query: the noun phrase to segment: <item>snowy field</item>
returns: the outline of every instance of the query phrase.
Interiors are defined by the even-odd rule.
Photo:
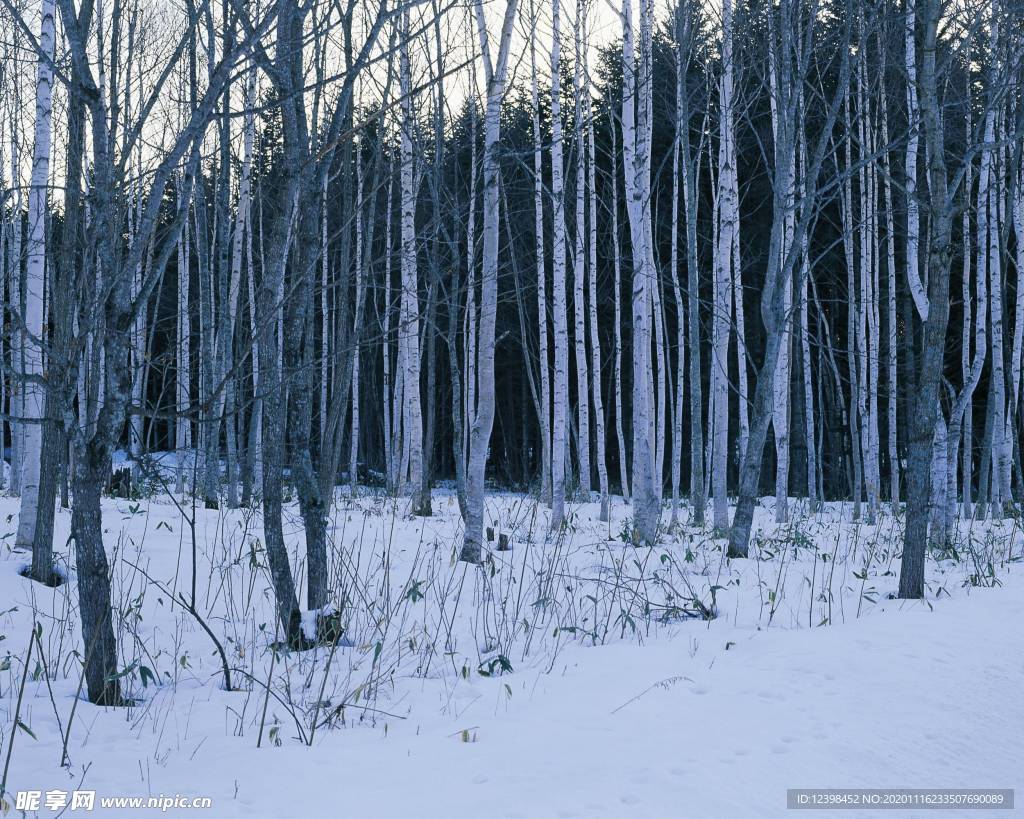
[[[810,513],[795,502],[792,524],[774,525],[771,499],[760,507],[752,559],[728,562],[714,533],[664,521],[666,531],[656,550],[627,546],[629,507],[616,499],[610,524],[597,521],[598,504],[574,504],[564,537],[546,538],[548,509],[526,496],[490,495],[487,514],[495,539],[482,570],[454,560],[462,526],[454,497],[436,491],[432,519],[408,518],[404,501],[366,494],[353,501],[339,492],[332,519],[332,582],[345,631],[337,644],[302,653],[274,652],[275,623],[258,513],[181,508],[165,496],[143,501],[105,501],[106,542],[112,565],[116,631],[133,708],[100,709],[78,698],[80,637],[74,582],[52,590],[19,577],[28,556],[11,550],[18,500],[0,498],[4,545],[0,571],[0,736],[7,755],[20,696],[7,790],[94,790],[99,797],[177,795],[212,799],[207,815],[229,817],[756,817],[785,815],[786,788],[858,787],[1015,788],[1024,800],[1024,539],[1018,519],[977,523],[959,530],[953,551],[928,557],[926,602],[890,600],[897,583],[902,520],[884,512],[875,525],[852,523],[849,504]],[[303,587],[301,525],[291,506],[292,561]],[[235,690],[226,692],[220,657],[206,627],[223,647]],[[160,810],[99,808],[93,814],[154,816]],[[71,517],[61,510],[54,542],[65,545]],[[193,552],[197,617],[187,610],[193,587]],[[40,630],[25,672],[34,621]],[[503,534],[512,550],[495,550]]]

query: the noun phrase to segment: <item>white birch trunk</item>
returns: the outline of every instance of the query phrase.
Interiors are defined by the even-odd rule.
[[[738,218],[737,203],[733,196],[731,164],[734,160],[732,127],[733,109],[733,59],[732,0],[723,0],[722,75],[719,86],[721,121],[720,125],[717,215],[718,228],[715,267],[714,310],[712,336],[713,356],[713,430],[712,488],[714,499],[714,526],[722,531],[729,526],[727,479],[729,458],[728,443],[728,397],[729,393],[728,358],[731,306],[734,300],[735,272],[732,255],[734,245],[733,236]],[[741,377],[747,364],[739,351],[743,346],[741,333],[738,349]],[[744,396],[740,397],[742,419],[744,408]],[[741,307],[741,297],[736,304]]]
[[[131,355],[132,377],[131,402],[136,411],[132,411],[129,416],[129,452],[132,459],[132,481],[137,481],[139,473],[139,461],[143,448],[143,417],[137,410],[142,406],[144,399],[144,392],[146,361],[146,345],[147,307],[143,307],[137,311],[132,324],[131,337]],[[141,216],[142,206],[142,194],[141,189],[136,194],[134,213],[130,212],[128,222],[129,244],[134,241],[134,232]],[[140,294],[144,272],[141,258],[133,272],[131,286],[132,300],[137,299]],[[141,177],[141,156],[137,168]]]
[[[189,298],[190,272],[189,268],[190,252],[189,225],[186,219],[177,248],[177,264],[176,363],[175,373],[176,405],[175,435],[176,463],[176,493],[183,496],[185,490],[185,477],[188,471],[186,461],[191,444],[191,423],[189,417],[191,400],[190,367],[191,356],[190,343],[191,338],[189,310]],[[179,202],[179,208],[189,206]],[[250,281],[250,295],[254,292]],[[254,351],[253,362],[258,359]],[[255,330],[255,320],[250,327]]]
[[[909,133],[905,154],[905,183],[907,218],[906,241],[906,259],[908,283],[916,309],[923,322],[928,318],[928,299],[926,289],[921,277],[919,260],[920,220],[917,188],[919,141],[919,117],[917,93],[917,68],[915,39],[916,19],[915,0],[906,0],[905,21],[905,68],[907,80],[907,105]]]
[[[250,419],[250,434],[248,438],[249,458],[252,465],[252,479],[254,491],[260,493],[263,483],[262,409],[263,403],[259,362],[259,336],[257,320],[257,293],[255,282],[252,237],[252,209],[250,204],[247,219],[246,231],[247,239],[247,279],[249,299],[249,316],[250,336],[253,340],[251,353],[254,396]],[[260,255],[261,263],[264,257],[263,251],[263,235],[261,229],[260,242]]]
[[[654,409],[654,432],[653,440],[655,456],[655,482],[658,487],[664,486],[666,453],[668,446],[666,427],[670,409],[669,404],[668,343],[664,307],[662,276],[659,272],[659,264],[654,263],[655,279],[651,286],[651,311],[653,319],[653,342],[655,346],[655,376],[652,380],[653,391],[652,398]]]
[[[574,140],[576,160],[575,177],[575,249],[573,260],[573,279],[574,341],[576,372],[577,414],[578,488],[583,501],[590,501],[590,423],[589,371],[586,347],[586,319],[585,288],[587,251],[586,246],[586,151],[584,134],[582,97],[585,93],[582,80],[584,57],[582,37],[582,3],[577,3],[577,16],[574,28],[575,58],[574,62],[573,89],[575,101],[574,122]]]
[[[11,392],[9,399],[11,449],[9,490],[13,496],[21,495],[23,457],[24,425],[21,420],[24,414],[24,390],[19,382],[23,364],[22,355],[24,335],[20,327],[13,327],[10,338]],[[19,140],[16,127],[11,133],[11,175],[14,191],[10,249],[11,264],[9,268],[8,293],[9,302],[20,315],[24,316],[24,292],[22,270],[22,254],[23,248],[21,224],[22,198]]]
[[[801,239],[801,269],[800,273],[801,291],[799,295],[800,316],[801,363],[803,376],[807,489],[809,505],[812,510],[817,509],[822,499],[818,495],[818,465],[814,408],[814,394],[812,378],[809,324],[809,283],[812,273],[809,255],[809,242],[806,230]],[[802,185],[806,186],[806,141],[802,138],[798,142],[799,173]]]
[[[639,48],[639,62],[635,57],[631,1],[623,0],[622,9],[623,35],[623,92],[622,109],[623,149],[628,214],[633,252],[632,293],[633,353],[633,500],[635,539],[650,545],[655,544],[660,514],[660,489],[656,477],[653,432],[656,408],[653,404],[653,386],[650,362],[652,338],[652,293],[655,276],[651,236],[650,185],[650,136],[652,11],[648,0],[641,0]]]
[[[365,301],[364,240],[363,217],[364,183],[361,149],[356,147],[356,207],[355,222],[356,234],[355,259],[356,291],[355,308],[353,320],[353,349],[351,391],[351,441],[349,461],[349,482],[350,490],[354,496],[358,482],[358,462],[360,427],[360,362],[362,319]]]
[[[818,471],[816,435],[816,425],[814,413],[814,394],[812,378],[810,339],[808,324],[808,281],[811,271],[806,239],[802,242],[801,263],[800,323],[801,363],[803,378],[806,462],[807,496],[811,511],[817,509],[821,500],[817,493]]]
[[[937,542],[944,542],[948,534],[945,528],[945,522],[944,511],[946,507],[947,475],[947,457],[948,453],[947,438],[948,427],[941,409],[937,413],[933,442],[931,469],[931,492],[930,537]]]
[[[320,284],[321,304],[320,327],[321,353],[319,361],[320,388],[319,397],[319,414],[321,433],[321,440],[326,440],[326,431],[330,376],[330,357],[328,352],[330,348],[331,330],[331,291],[328,238],[327,177],[326,174],[323,178],[320,194],[322,204],[320,223]]]
[[[225,336],[221,341],[223,360],[222,377],[229,379],[224,387],[223,412],[227,443],[227,504],[229,508],[236,508],[238,504],[237,484],[238,478],[238,464],[236,439],[237,419],[236,380],[231,374],[234,367],[234,336],[242,279],[242,261],[251,204],[251,180],[252,154],[255,134],[253,108],[255,75],[251,71],[246,82],[243,105],[245,112],[244,121],[242,165],[239,181],[239,193],[233,233],[227,297],[227,318],[223,325]]]
[[[875,202],[873,177],[871,117],[867,91],[867,68],[865,59],[859,59],[857,66],[857,129],[861,160],[857,176],[859,184],[859,286],[857,302],[858,408],[860,420],[861,451],[867,502],[867,523],[874,523],[878,500],[877,403],[877,323],[875,317],[875,291],[874,280],[877,270],[875,262],[876,241]],[[860,52],[865,51],[862,38]]]
[[[859,303],[855,262],[855,219],[853,209],[852,139],[848,134],[844,140],[845,176],[842,187],[840,209],[847,288],[847,344],[850,388],[849,407],[849,429],[853,468],[853,520],[860,520],[862,495],[862,439],[859,431],[862,420],[860,405],[860,381],[861,359],[858,353],[858,345],[861,335],[858,331],[859,321]],[[848,98],[844,102],[848,130],[853,129]]]
[[[392,391],[392,374],[391,331],[393,309],[392,302],[392,230],[394,175],[393,163],[389,163],[387,179],[387,189],[385,213],[384,266],[384,290],[381,355],[382,359],[382,392],[385,479],[388,492],[394,492],[397,485],[396,446],[396,428],[399,424],[394,411],[395,403]],[[460,395],[453,400],[462,400]]]
[[[408,447],[408,476],[413,512],[421,512],[429,491],[424,484],[423,461],[423,436],[420,383],[419,309],[417,267],[417,248],[415,228],[416,192],[414,188],[415,164],[413,153],[413,131],[415,124],[412,108],[412,82],[409,52],[409,13],[407,8],[403,13],[404,27],[400,56],[402,125],[401,134],[401,276],[402,284],[399,341],[402,352],[402,364],[405,389],[404,422],[405,439]]]
[[[469,205],[467,220],[467,297],[464,334],[465,342],[464,384],[465,392],[463,420],[464,426],[464,439],[467,443],[465,454],[468,463],[469,452],[468,443],[471,430],[472,418],[476,405],[477,373],[477,316],[476,295],[477,283],[476,260],[476,209],[478,172],[477,147],[477,115],[475,101],[470,112],[470,180]],[[475,87],[475,72],[472,86]]]
[[[531,79],[531,111],[533,142],[533,174],[535,254],[539,351],[540,390],[541,394],[540,430],[542,444],[541,499],[550,506],[552,489],[551,458],[551,428],[550,424],[551,398],[545,240],[544,242],[544,215],[543,202],[544,190],[539,97],[536,58],[536,37],[530,37]]]
[[[563,170],[563,147],[560,95],[561,91],[561,15],[560,0],[552,0],[551,91],[551,190],[553,213],[553,253],[552,257],[554,356],[553,412],[551,466],[552,472],[552,506],[551,529],[556,530],[562,526],[565,513],[565,465],[568,448],[569,401],[566,278],[566,239]]]
[[[895,205],[891,182],[889,151],[888,105],[885,81],[880,82],[880,104],[882,151],[881,155],[886,233],[887,311],[887,445],[889,465],[889,496],[893,511],[897,508],[900,498],[900,473],[897,443],[897,318],[896,283],[895,225],[893,213]],[[969,288],[969,276],[965,281],[965,286]],[[883,35],[879,32],[880,42]]]
[[[789,417],[790,411],[790,359],[792,336],[792,279],[787,277],[783,297],[785,323],[781,331],[781,341],[773,381],[773,401],[772,424],[774,431],[776,448],[775,503],[775,521],[780,524],[788,522],[788,480],[790,461]],[[779,253],[782,260],[790,251],[794,229],[795,179],[790,173],[785,194],[785,209],[782,240]],[[775,63],[775,49],[769,48],[770,100],[773,134],[776,140],[779,131],[778,112],[778,80]]]
[[[970,343],[972,332],[972,314],[970,296],[970,282],[972,247],[971,240],[971,221],[969,208],[964,208],[962,217],[963,279],[964,318],[962,334],[962,376],[964,384],[968,384],[970,371]],[[966,408],[962,428],[962,480],[961,485],[962,513],[966,520],[972,515],[973,443],[973,413]],[[971,165],[966,163],[964,180],[965,201],[969,199],[972,188],[971,173]],[[966,118],[966,134],[971,135],[971,117],[969,109]],[[956,464],[954,458],[950,470],[954,473],[953,482],[955,483]],[[951,499],[947,497],[947,503],[955,507],[956,495]],[[955,518],[956,508],[949,510],[948,517]],[[981,348],[983,355],[987,352],[983,341],[976,349]],[[981,318],[982,304],[980,299],[978,304],[979,322]],[[960,442],[951,440],[952,445]]]
[[[591,217],[589,229],[589,261],[591,274],[588,281],[589,311],[591,342],[592,390],[595,419],[595,439],[600,498],[599,521],[609,522],[609,481],[607,468],[605,423],[601,376],[602,364],[597,308],[597,245],[598,239],[597,220],[598,208],[596,182],[596,169],[597,157],[595,142],[593,113],[588,78],[586,88],[589,189],[590,198],[589,203]],[[585,65],[585,77],[589,77],[589,70]],[[584,55],[589,45],[585,40]]]
[[[992,147],[996,137],[996,111],[990,106],[986,114],[981,176],[979,180],[979,215],[983,203],[986,210],[985,233],[979,225],[979,244],[987,245],[990,301],[992,361],[990,385],[994,410],[993,421],[990,497],[990,506],[993,517],[1002,517],[1005,503],[1010,500],[1007,496],[1008,481],[1004,482],[1004,475],[1009,476],[1009,453],[1005,445],[1006,405],[1003,325],[1003,290],[999,230],[1000,166],[998,152]],[[997,33],[993,23],[992,42],[996,43]]]
[[[55,0],[43,0],[40,15],[39,57],[37,68],[35,125],[31,180],[29,194],[28,231],[23,346],[24,374],[33,379],[41,379],[44,369],[43,353],[45,324],[44,299],[46,267],[46,236],[47,194],[52,132],[52,95],[54,42],[55,36]],[[35,539],[40,474],[44,388],[40,382],[25,380],[21,389],[24,395],[23,413],[26,420],[24,439],[24,468],[21,484],[22,492],[16,546],[31,548]]]
[[[614,309],[614,332],[615,404],[616,430],[619,458],[620,490],[625,501],[630,502],[629,475],[623,424],[622,393],[622,321],[621,298],[621,253],[618,216],[619,211],[618,176],[618,150],[614,121],[610,128],[612,140],[612,207],[612,230],[614,285],[613,305]]]
[[[23,475],[25,426],[23,421],[25,408],[25,392],[20,378],[24,370],[24,333],[19,325],[12,328],[10,341],[11,381],[12,388],[9,401],[11,446],[10,466],[11,474],[9,488],[13,496],[21,496]],[[12,226],[11,260],[8,294],[10,303],[20,316],[25,316],[25,279],[23,273],[23,240],[21,226],[22,202],[21,185],[17,184],[14,200],[14,220]],[[20,181],[20,158],[16,139],[12,144],[12,179]]]
[[[970,288],[971,258],[970,209],[964,208],[962,231],[964,260],[963,269],[964,319],[962,337],[962,360],[963,386],[952,406],[948,434],[946,469],[946,490],[944,518],[940,525],[946,534],[951,533],[955,522],[957,499],[957,454],[963,429],[963,491],[965,516],[969,514],[971,492],[973,429],[971,408],[973,399],[988,354],[987,323],[988,296],[987,291],[988,262],[987,257],[988,249],[983,237],[988,233],[987,182],[980,182],[977,204],[978,235],[976,286],[973,302]],[[977,312],[974,337],[975,345],[973,361],[970,356],[972,313],[971,304],[976,305]],[[970,165],[965,168],[964,189],[964,201],[969,200],[971,188]],[[983,179],[989,172],[987,158],[983,153],[982,160]],[[970,134],[970,117],[968,113],[967,133]]]
[[[1012,385],[1013,389],[1011,419],[1016,418],[1019,410],[1022,372],[1022,346],[1024,346],[1024,290],[1019,281],[1024,268],[1024,161],[1018,161],[1018,166],[1014,171],[1016,178],[1013,187],[1014,195],[1011,203],[1013,224],[1016,240],[1016,249],[1015,256],[1018,279],[1016,298],[1014,339],[1013,354],[1011,367]]]
[[[995,178],[998,182],[989,193],[993,198],[993,208],[996,218],[990,225],[990,253],[993,259],[998,260],[999,272],[1002,276],[1002,229],[1008,225],[1006,217],[1006,175],[1008,160],[1003,112],[999,110],[996,117],[995,141],[996,145]],[[1000,444],[999,473],[1003,505],[1012,504],[1011,474],[1013,465],[1013,448],[1016,424],[1015,407],[1016,383],[1013,379],[1013,362],[1014,348],[1011,352],[1011,366],[1009,394],[1004,396],[1005,408]],[[997,54],[998,39],[997,26],[993,21],[992,54]],[[1011,343],[1017,344],[1017,327]],[[993,70],[993,83],[997,82],[995,64]],[[1019,285],[1016,306],[1021,304]],[[1015,316],[1021,308],[1015,307]],[[1004,381],[1004,393],[1008,387]]]
[[[746,456],[750,430],[749,415],[749,395],[748,362],[745,328],[744,292],[740,251],[740,225],[738,187],[738,174],[734,123],[730,120],[728,146],[730,158],[727,168],[727,180],[730,190],[728,202],[733,210],[731,234],[731,260],[729,278],[734,304],[736,337],[738,416],[738,432],[737,463],[742,464]]]
[[[670,241],[670,275],[676,312],[676,386],[672,420],[671,507],[671,525],[676,526],[678,519],[678,514],[683,444],[682,429],[684,398],[685,348],[686,331],[684,306],[682,301],[679,266],[678,237],[680,182],[680,158],[683,100],[685,77],[683,68],[681,44],[675,43],[676,118],[672,154],[672,199]]]
[[[475,563],[480,563],[484,532],[484,488],[487,457],[495,413],[495,339],[498,296],[499,208],[499,178],[500,110],[505,90],[509,49],[518,0],[507,0],[496,60],[492,60],[482,0],[477,0],[475,10],[486,78],[487,94],[484,134],[483,175],[484,182],[483,241],[478,367],[479,393],[477,406],[466,408],[474,414],[469,440],[469,460],[467,472],[465,535],[460,559]]]

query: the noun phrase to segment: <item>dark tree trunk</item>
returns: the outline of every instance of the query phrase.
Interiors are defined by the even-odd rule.
[[[941,0],[926,0],[922,2],[925,32],[920,86],[922,125],[927,145],[930,203],[928,263],[928,311],[920,353],[917,360],[917,384],[909,410],[907,482],[907,517],[899,586],[899,598],[921,598],[924,594],[924,568],[928,531],[932,444],[939,407],[938,388],[943,372],[946,332],[949,314],[949,280],[952,251],[951,243],[952,209],[947,197],[944,133],[936,78],[935,55],[938,25],[941,11]]]
[[[317,255],[311,252],[316,240],[315,226],[319,223],[315,197],[311,203],[300,207],[299,228],[297,235],[300,251],[296,255],[298,262],[284,323],[284,373],[289,386],[287,414],[291,472],[304,524],[307,560],[307,607],[311,610],[321,610],[328,602],[326,529],[328,506],[333,488],[333,482],[322,493],[311,451],[313,402],[312,355],[303,355],[303,341],[307,354],[313,350],[312,323],[313,278],[315,274]]]
[[[68,360],[71,335],[73,285],[81,227],[81,191],[82,159],[85,147],[85,103],[80,93],[72,93],[68,103],[68,137],[63,230],[56,263],[51,265],[50,308],[53,325],[53,332],[48,353],[37,516],[32,553],[31,576],[40,582],[53,585],[58,581],[53,568],[53,535],[56,497],[59,485],[62,493],[62,506],[67,506],[67,469],[68,441],[64,425],[71,403]],[[87,0],[79,11],[79,25],[88,28],[92,15],[92,2]],[[72,65],[72,76],[77,77],[77,70]]]
[[[73,484],[74,498],[71,527],[75,543],[79,604],[85,652],[85,678],[89,701],[98,705],[116,706],[124,704],[117,675],[117,650],[113,630],[109,570],[103,542],[100,491],[109,468],[109,455],[104,454],[101,447],[92,444],[78,448]]]

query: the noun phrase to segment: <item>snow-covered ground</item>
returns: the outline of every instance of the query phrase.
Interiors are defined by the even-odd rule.
[[[563,537],[546,536],[548,511],[528,496],[491,495],[488,510],[495,537],[509,535],[512,551],[492,551],[481,570],[455,561],[461,526],[454,497],[437,491],[432,519],[407,518],[404,502],[366,493],[353,502],[339,493],[332,521],[332,582],[347,630],[338,645],[299,654],[273,651],[275,625],[258,513],[180,508],[168,498],[104,502],[125,686],[136,700],[135,707],[104,710],[78,699],[80,634],[74,582],[49,590],[18,575],[28,556],[11,551],[18,501],[0,497],[3,542],[0,577],[0,759],[7,755],[33,622],[40,624],[43,654],[32,652],[8,776],[8,801],[17,791],[93,790],[100,796],[210,796],[208,815],[230,817],[756,817],[785,815],[786,789],[836,787],[1016,788],[1024,800],[1024,534],[1017,519],[964,525],[950,553],[928,557],[926,602],[890,600],[898,575],[902,521],[885,512],[875,524],[852,523],[849,504],[809,513],[794,502],[793,524],[776,526],[770,499],[759,510],[752,559],[728,562],[714,533],[670,524],[657,550],[627,546],[629,507],[616,499],[611,523],[599,523],[597,504],[575,504]],[[209,637],[181,603],[192,595],[192,516],[196,538],[196,608],[228,652],[235,691],[224,691],[221,664]],[[302,538],[296,509],[285,520],[302,589]],[[61,511],[56,526],[61,561],[68,561],[69,513]],[[99,808],[94,814],[150,816],[160,810]],[[69,722],[68,765],[60,765]]]

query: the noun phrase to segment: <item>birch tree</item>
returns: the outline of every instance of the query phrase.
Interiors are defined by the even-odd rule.
[[[917,189],[921,116],[918,104],[918,90],[916,36],[917,19],[916,6],[917,0],[906,0],[904,19],[906,94],[908,125],[908,137],[905,154],[905,186],[907,221],[906,234],[906,257],[907,279],[917,312],[922,321],[927,320],[929,302],[925,286],[921,278],[919,255],[920,227],[920,211]]]
[[[593,374],[591,381],[595,426],[596,467],[598,475],[600,502],[599,521],[608,522],[610,513],[609,486],[606,452],[606,439],[604,405],[602,393],[602,358],[597,307],[598,299],[597,274],[598,270],[597,252],[598,238],[598,202],[596,182],[597,153],[595,143],[593,110],[588,81],[586,97],[589,201],[590,222],[589,229],[589,262],[591,274],[588,280],[589,324],[591,339],[591,370]],[[589,68],[585,65],[585,75],[589,77]]]
[[[551,529],[556,532],[564,523],[566,494],[565,471],[568,442],[569,395],[566,278],[566,237],[563,171],[563,146],[561,112],[561,15],[560,0],[552,0],[552,22],[550,112],[552,136],[551,150],[552,250],[552,299],[554,347],[553,412],[551,458],[552,480],[552,504]]]
[[[191,328],[189,304],[190,296],[190,248],[188,224],[183,225],[176,252],[177,262],[176,365],[175,369],[177,405],[175,427],[176,469],[176,492],[180,495],[184,494],[185,488],[186,460],[192,441],[189,413],[191,398]],[[179,192],[178,207],[188,209],[189,204],[183,201]],[[255,392],[258,392],[258,377],[254,377]]]
[[[543,155],[542,150],[536,50],[536,37],[530,37],[531,96],[531,122],[533,141],[533,179],[534,231],[539,350],[540,394],[541,411],[539,415],[541,442],[541,496],[547,504],[552,504],[552,451],[550,414],[551,408],[551,383],[549,359],[549,343],[544,205]],[[530,0],[530,18],[536,28],[539,11]]]
[[[23,327],[24,346],[22,353],[24,383],[21,388],[24,395],[24,471],[21,483],[21,501],[16,545],[33,549],[31,576],[43,582],[49,582],[52,572],[52,545],[36,543],[35,534],[39,500],[44,389],[40,381],[44,368],[44,296],[46,260],[46,225],[52,126],[53,67],[55,32],[55,0],[43,0],[40,13],[40,28],[36,86],[34,139],[28,213],[28,236]]]
[[[712,370],[714,430],[712,477],[714,500],[714,526],[723,531],[729,524],[727,485],[729,454],[728,438],[729,426],[728,397],[729,393],[728,356],[733,282],[738,273],[738,265],[734,267],[733,250],[733,237],[738,219],[738,201],[734,198],[733,167],[735,152],[733,129],[733,13],[731,0],[723,0],[722,74],[719,83],[720,112],[717,205],[717,245],[715,255],[715,276],[712,333],[713,363]],[[746,367],[745,362],[740,361],[740,370]]]
[[[517,0],[507,0],[497,51],[493,59],[482,1],[476,0],[475,9],[482,61],[485,69],[486,109],[484,128],[483,176],[484,211],[479,342],[477,373],[479,391],[476,406],[466,407],[473,415],[469,441],[469,465],[467,471],[467,512],[464,539],[460,559],[477,564],[481,561],[484,521],[484,483],[487,457],[495,411],[494,378],[495,332],[498,292],[498,269],[500,108],[505,91],[512,29],[516,14]]]
[[[683,169],[683,193],[686,228],[687,306],[690,357],[689,362],[690,393],[690,497],[694,524],[700,527],[704,524],[706,500],[704,492],[703,426],[703,404],[700,350],[702,346],[700,317],[697,224],[698,185],[701,149],[692,150],[690,135],[690,94],[686,84],[687,71],[692,61],[694,37],[694,24],[697,6],[690,2],[683,2],[678,7],[678,43],[680,68],[677,72],[678,135]]]
[[[675,63],[675,90],[676,116],[674,126],[675,131],[672,148],[672,196],[670,236],[670,274],[676,313],[677,336],[676,341],[676,391],[672,416],[673,443],[671,474],[672,508],[670,525],[674,527],[678,521],[678,512],[682,457],[682,426],[684,395],[685,351],[686,326],[680,286],[678,236],[680,183],[680,155],[682,139],[684,105],[682,99],[685,93],[684,83],[683,52],[679,34],[680,25],[678,19],[680,12],[677,6],[676,39],[674,51]]]
[[[409,51],[409,12],[406,8],[403,13],[403,33],[400,54],[400,91],[402,104],[401,159],[401,273],[402,289],[399,324],[399,342],[405,389],[403,428],[409,448],[408,469],[411,501],[414,514],[430,514],[430,493],[423,476],[423,429],[420,386],[420,316],[417,268],[417,242],[415,220],[417,192],[417,173],[413,151],[413,132],[415,125],[412,109],[412,81]]]
[[[573,255],[573,289],[574,339],[577,397],[578,487],[582,497],[588,501],[591,488],[590,441],[590,380],[586,346],[586,307],[585,303],[587,248],[586,211],[587,163],[583,97],[589,92],[584,88],[583,73],[585,61],[583,31],[585,10],[583,2],[577,2],[574,30],[575,55],[573,77],[573,94],[575,101],[573,136],[575,159],[575,251]],[[591,268],[590,277],[595,274]]]
[[[633,423],[632,503],[635,539],[650,545],[655,544],[660,516],[660,487],[657,482],[654,445],[656,409],[653,399],[652,369],[650,365],[652,337],[652,293],[656,280],[651,239],[650,151],[652,8],[649,0],[641,0],[638,55],[634,43],[632,6],[630,0],[622,0],[623,47],[622,142],[627,214],[629,221],[633,262],[632,281],[633,381],[632,389]]]
[[[612,201],[611,207],[614,284],[613,304],[614,308],[614,383],[616,436],[618,445],[620,488],[623,497],[626,501],[630,500],[629,476],[625,442],[623,412],[622,345],[622,298],[621,253],[619,229],[618,158],[615,124],[612,120],[610,127],[612,148],[611,153],[612,166],[611,171]]]

